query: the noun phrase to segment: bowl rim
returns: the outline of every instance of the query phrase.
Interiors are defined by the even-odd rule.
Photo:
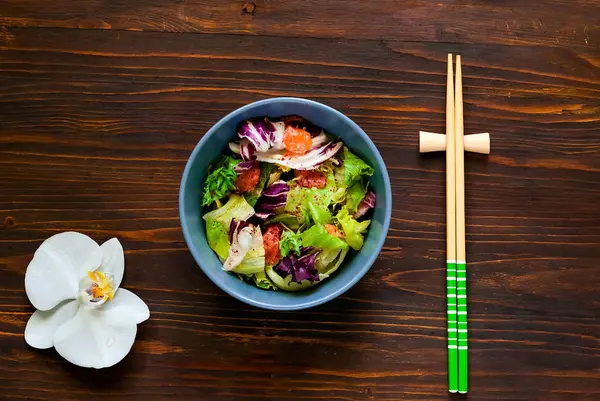
[[[178,203],[180,221],[186,244],[196,263],[208,278],[223,291],[238,300],[256,307],[272,310],[296,310],[307,309],[327,302],[341,295],[355,285],[369,270],[379,255],[387,237],[391,220],[392,201],[391,184],[386,165],[379,151],[373,142],[360,126],[347,116],[334,108],[316,101],[295,97],[275,97],[252,102],[234,110],[223,117],[208,130],[196,145],[188,159],[181,178]],[[255,300],[234,291],[217,279],[217,273],[223,272],[214,272],[202,267],[199,251],[192,246],[192,240],[187,223],[184,217],[184,185],[187,183],[193,161],[206,141],[230,119],[254,107],[279,102],[302,103],[325,109],[329,112],[337,115],[347,122],[363,139],[374,155],[383,176],[385,191],[386,205],[382,227],[381,235],[376,246],[376,251],[367,256],[367,261],[354,276],[340,287],[320,298],[304,302],[299,298],[299,302],[289,305],[279,305]]]

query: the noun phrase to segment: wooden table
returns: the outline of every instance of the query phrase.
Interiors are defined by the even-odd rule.
[[[0,399],[114,400],[430,400],[447,398],[446,374],[444,156],[418,154],[418,130],[444,131],[446,53],[463,55],[466,132],[491,132],[492,155],[466,157],[467,225],[471,343],[471,400],[600,400],[600,15],[598,2],[588,0],[521,1],[259,0],[252,2],[221,0],[4,0],[0,12]],[[177,205],[179,181],[188,155],[206,130],[227,113],[247,103],[274,96],[299,96],[323,102],[347,114],[369,133],[388,165],[394,196],[392,227],[381,255],[365,278],[340,298],[312,310],[285,313],[254,309],[222,293],[198,268],[187,249],[180,230]],[[133,352],[115,367],[99,371],[75,368],[52,351],[30,349],[23,341],[24,325],[33,311],[23,290],[24,269],[42,240],[63,230],[80,230],[101,242],[116,235],[125,246],[127,267],[124,285],[148,302],[152,318],[140,326]]]

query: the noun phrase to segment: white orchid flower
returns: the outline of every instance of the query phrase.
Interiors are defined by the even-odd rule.
[[[149,308],[140,298],[128,290],[119,288],[124,272],[124,251],[119,241],[115,237],[100,246],[88,236],[75,232],[65,232],[47,238],[37,250],[27,269],[25,277],[25,287],[28,298],[37,310],[28,321],[25,330],[25,340],[32,347],[42,349],[54,347],[59,354],[71,363],[84,367],[101,368],[112,366],[124,358],[132,348],[137,330],[137,324],[149,319]]]

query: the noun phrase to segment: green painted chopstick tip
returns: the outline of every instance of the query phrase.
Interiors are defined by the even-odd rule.
[[[467,393],[468,385],[468,331],[467,308],[467,289],[466,285],[467,281],[466,262],[458,261],[456,269],[457,285],[456,289],[457,293],[457,325],[458,373],[458,389],[459,393]]]
[[[459,371],[458,348],[458,337],[457,304],[456,279],[457,269],[455,261],[447,261],[447,329],[448,351],[448,392],[455,393],[459,391]]]

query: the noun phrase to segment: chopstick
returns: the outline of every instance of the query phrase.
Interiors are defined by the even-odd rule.
[[[464,162],[464,129],[461,55],[456,55],[456,73],[453,77],[452,54],[448,54],[446,114],[446,179],[447,245],[447,279],[448,377],[449,393],[466,393],[468,386],[468,347],[467,314],[466,264],[465,221]]]
[[[419,131],[419,149],[421,153],[440,151],[446,151],[446,166],[447,262],[446,267],[447,299],[447,317],[448,377],[448,388],[451,393],[468,393],[468,345],[467,300],[466,246],[465,235],[465,196],[464,151],[486,154],[490,154],[490,138],[488,133],[483,133],[465,136],[464,131],[462,73],[461,56],[456,55],[456,66],[453,72],[453,55],[448,53],[447,70],[446,116],[446,135]]]
[[[468,343],[467,320],[467,294],[465,224],[465,201],[464,178],[464,132],[463,109],[462,76],[461,55],[456,55],[455,111],[455,138],[456,210],[456,277],[457,325],[458,377],[458,393],[466,393],[468,386]]]
[[[458,340],[457,336],[458,330],[457,312],[456,269],[456,199],[455,144],[455,101],[452,53],[448,54],[447,77],[446,114],[446,197],[447,231],[447,299],[448,378],[449,392],[454,393],[458,392]]]

